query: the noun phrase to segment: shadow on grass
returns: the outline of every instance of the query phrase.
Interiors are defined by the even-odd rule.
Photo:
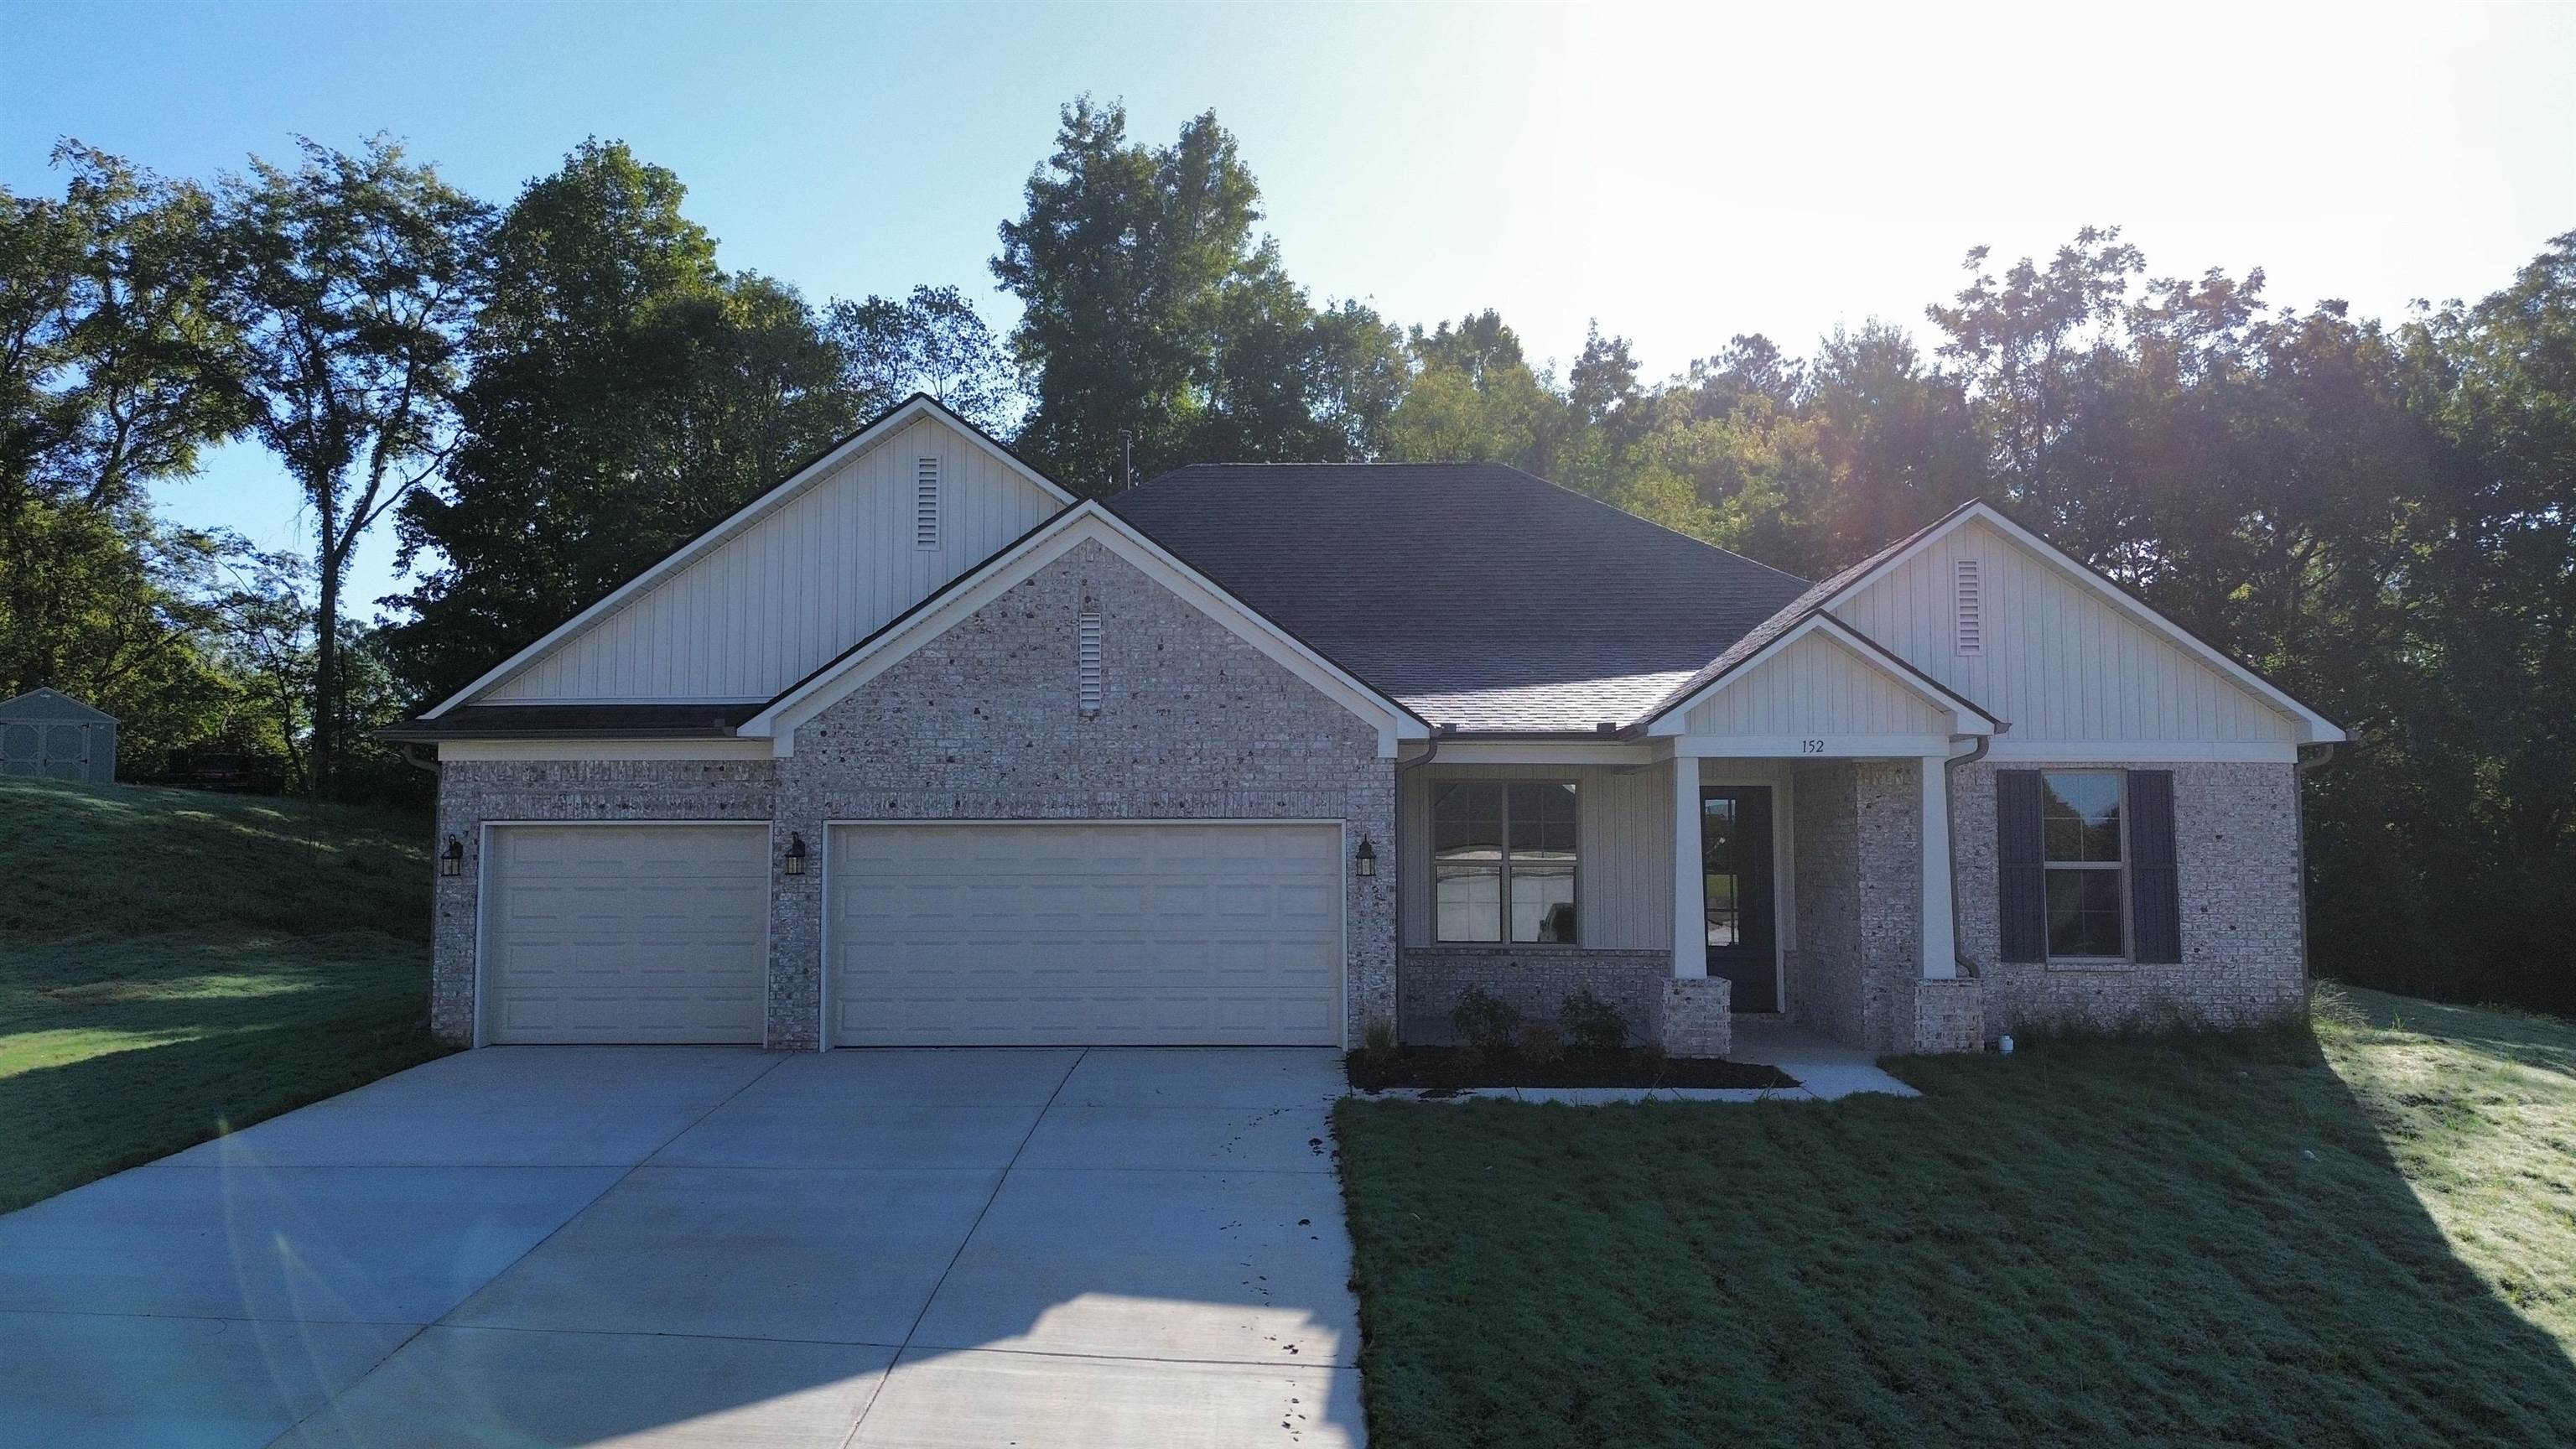
[[[1338,1115],[1362,1300],[1371,1434],[1379,1445],[2138,1443],[2357,1445],[2576,1443],[2576,1368],[2565,1345],[2497,1296],[2427,1215],[2360,1102],[2305,1033],[2048,1045],[2011,1057],[1919,1058],[1897,1064],[1923,1099],[1851,1098],[1829,1106],[1452,1107],[1345,1103]]]
[[[0,1212],[12,1209],[444,1054],[426,1031],[426,948],[367,932],[281,941],[150,938],[52,943],[0,955],[0,1135]]]

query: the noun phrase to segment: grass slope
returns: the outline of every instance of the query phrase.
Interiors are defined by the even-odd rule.
[[[426,1032],[429,830],[422,819],[356,808],[135,786],[97,787],[0,780],[0,1051],[0,1212],[438,1055]]]
[[[1354,1237],[1371,1439],[1379,1446],[2129,1444],[2545,1445],[2576,1441],[2576,1024],[2356,992],[2330,996],[2314,1032],[2052,1043],[2009,1057],[1915,1058],[1897,1065],[1924,1098],[1711,1107],[1687,1103],[1605,1108],[1344,1102],[1336,1118]]]

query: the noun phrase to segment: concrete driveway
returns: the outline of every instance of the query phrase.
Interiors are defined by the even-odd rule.
[[[660,1446],[1343,1445],[1361,1441],[1350,1259],[1325,1117],[1341,1078],[1334,1053],[1292,1050],[853,1051],[795,1056],[690,1048],[499,1048],[457,1055],[0,1218],[0,1444],[395,1446],[635,1444]]]

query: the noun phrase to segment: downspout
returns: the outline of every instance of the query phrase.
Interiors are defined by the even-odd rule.
[[[1456,723],[1448,722],[1435,725],[1423,754],[1409,761],[1399,759],[1395,768],[1395,795],[1390,838],[1391,873],[1395,894],[1393,915],[1394,933],[1394,960],[1390,963],[1396,987],[1396,1022],[1390,1022],[1390,1029],[1396,1029],[1401,1018],[1403,972],[1400,965],[1406,948],[1404,903],[1407,891],[1402,825],[1405,776],[1412,771],[1430,763],[1438,756],[1443,738],[1456,732]]]
[[[421,746],[411,743],[403,743],[399,749],[399,755],[408,764],[436,776],[440,774],[440,767],[435,758],[425,760],[414,752]]]
[[[1973,978],[1979,974],[1977,964],[1964,950],[1964,924],[1960,899],[1958,872],[1958,852],[1955,829],[1956,821],[1951,772],[1958,767],[1975,763],[1985,758],[1992,746],[1992,734],[1957,738],[1974,738],[1976,744],[1967,754],[1946,758],[1942,778],[1945,829],[1950,835],[1948,857],[1954,962],[1962,976]],[[2007,732],[2011,725],[2000,722],[1995,733]]]

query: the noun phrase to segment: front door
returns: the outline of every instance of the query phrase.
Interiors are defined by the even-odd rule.
[[[1735,1013],[1779,1011],[1774,943],[1772,793],[1768,786],[1705,786],[1701,793],[1701,833],[1708,972],[1731,981],[1730,1007]]]

